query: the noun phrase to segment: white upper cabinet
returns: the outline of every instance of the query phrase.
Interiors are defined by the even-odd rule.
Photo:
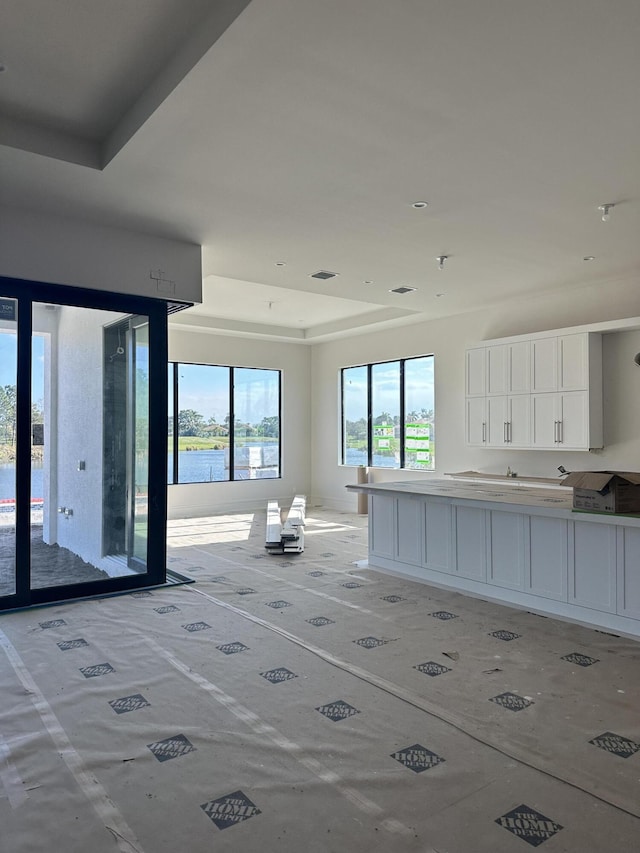
[[[586,450],[602,446],[602,351],[601,334],[580,332],[509,340],[505,343],[493,342],[468,350],[466,363],[467,413],[466,438],[469,446]]]
[[[600,336],[587,333],[579,333],[539,339],[531,341],[531,391],[535,393],[559,391],[589,390],[590,351],[599,346],[595,339],[600,340]]]
[[[486,347],[482,346],[477,348],[470,349],[466,351],[466,396],[484,396],[486,392]]]
[[[594,346],[593,336],[588,334],[574,334],[558,337],[558,369],[559,391],[589,390],[590,349]],[[601,341],[599,335],[597,341]]]
[[[486,445],[492,447],[528,448],[530,444],[530,395],[526,394],[519,395],[486,397]]]
[[[582,450],[591,446],[601,446],[602,442],[601,433],[594,422],[590,424],[589,411],[589,397],[586,391],[563,392],[532,395],[532,446],[536,448],[549,449]]]
[[[487,442],[486,399],[480,396],[471,396],[466,398],[466,444],[469,446],[485,446]]]
[[[526,340],[518,343],[509,344],[508,373],[508,393],[513,394],[521,394],[530,392],[531,388],[530,379],[531,374],[530,363],[530,351],[531,353],[530,341]]]
[[[530,341],[507,344],[486,346],[486,392],[487,396],[498,395],[528,393],[530,389]]]
[[[531,341],[531,392],[550,392],[558,390],[558,351],[557,338],[551,337]]]

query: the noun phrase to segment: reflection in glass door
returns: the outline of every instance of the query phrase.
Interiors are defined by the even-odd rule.
[[[0,296],[0,597],[12,595],[16,593],[16,413],[17,391],[17,301]]]
[[[136,317],[130,320],[129,347],[132,363],[131,376],[131,386],[129,395],[128,440],[130,447],[130,483],[128,490],[132,501],[128,515],[130,520],[128,540],[129,564],[143,571],[147,564],[149,443],[149,333],[147,318]]]
[[[139,315],[124,319],[104,329],[104,507],[102,523],[104,544],[103,553],[112,571],[122,573],[133,571],[140,573],[146,571],[148,543],[149,475],[149,317]]]

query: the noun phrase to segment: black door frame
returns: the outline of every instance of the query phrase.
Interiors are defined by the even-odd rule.
[[[176,307],[161,300],[117,293],[38,282],[0,276],[0,295],[18,301],[17,341],[16,478],[16,593],[0,597],[0,611],[59,601],[107,594],[166,583],[167,445],[167,366],[168,360],[167,311]],[[149,456],[147,566],[147,573],[31,590],[30,569],[31,428],[32,307],[34,302],[145,315],[149,317]]]

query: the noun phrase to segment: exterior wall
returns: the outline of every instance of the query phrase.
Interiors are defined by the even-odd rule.
[[[311,411],[312,485],[311,502],[356,511],[357,496],[345,493],[345,486],[356,482],[357,469],[338,465],[340,426],[339,373],[341,367],[433,353],[435,357],[436,469],[433,473],[377,469],[369,473],[375,483],[420,478],[467,470],[505,474],[508,465],[521,475],[555,477],[560,464],[568,470],[613,468],[638,471],[640,464],[640,432],[636,429],[640,412],[640,369],[632,360],[640,348],[640,331],[628,331],[603,336],[605,429],[604,450],[588,452],[555,452],[500,450],[465,447],[464,349],[481,340],[616,319],[640,316],[640,289],[637,282],[614,283],[585,287],[557,294],[547,293],[533,299],[493,306],[482,311],[425,322],[315,345],[312,352],[312,407]]]
[[[4,207],[0,209],[0,275],[49,283],[195,303],[202,301],[201,247],[197,245],[125,230],[94,225],[89,223]],[[150,271],[162,270],[165,277],[175,283],[174,292],[159,292],[157,282],[150,278]]]
[[[311,486],[310,474],[311,436],[310,348],[302,345],[245,339],[224,335],[173,329],[169,322],[169,357],[170,361],[276,369],[282,370],[281,422],[282,470],[281,479],[171,485],[168,490],[168,517],[202,516],[220,512],[247,509],[266,509],[266,501],[278,499],[284,507],[297,494],[309,494]],[[333,423],[327,422],[328,429],[333,431]]]
[[[67,548],[98,567],[102,558],[103,420],[102,414],[103,388],[102,329],[104,324],[114,322],[119,315],[108,312],[63,306],[55,312],[58,317],[57,332],[51,343],[58,374],[54,377],[56,418],[50,424],[51,473],[50,512],[56,513],[59,506],[71,508],[74,514],[68,518],[59,516],[52,524],[52,531],[57,526],[57,540],[49,539]],[[86,470],[78,471],[78,460],[85,460]]]

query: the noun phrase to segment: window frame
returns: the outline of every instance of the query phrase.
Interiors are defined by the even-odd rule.
[[[433,405],[433,431],[435,436],[436,405],[435,400],[435,353],[426,353],[421,355],[408,357],[387,359],[380,361],[350,365],[340,368],[340,433],[339,466],[354,467],[352,463],[346,462],[346,436],[345,397],[345,375],[347,371],[357,369],[366,368],[366,396],[367,400],[366,429],[366,467],[374,467],[383,470],[399,470],[432,472],[436,470],[435,457],[435,450],[432,451],[432,465],[428,468],[406,467],[406,373],[405,368],[407,363],[423,359],[432,359],[434,378]],[[391,466],[373,465],[374,447],[372,438],[374,417],[373,412],[373,384],[372,380],[373,368],[380,365],[399,364],[399,464]]]
[[[263,371],[277,374],[278,405],[277,409],[278,423],[278,477],[261,478],[271,480],[283,479],[282,466],[282,388],[283,372],[280,368],[257,367],[245,365],[231,365],[169,360],[168,365],[173,367],[172,383],[173,387],[173,430],[171,446],[169,451],[169,435],[167,435],[168,454],[171,453],[169,467],[172,471],[172,481],[167,478],[169,487],[173,486],[198,484],[221,485],[233,482],[255,482],[255,480],[235,477],[235,414],[236,408],[234,396],[234,380],[235,370],[252,370]],[[205,367],[219,367],[228,370],[229,416],[229,431],[228,435],[229,457],[229,478],[224,480],[189,480],[181,481],[179,467],[179,370],[181,365]]]

